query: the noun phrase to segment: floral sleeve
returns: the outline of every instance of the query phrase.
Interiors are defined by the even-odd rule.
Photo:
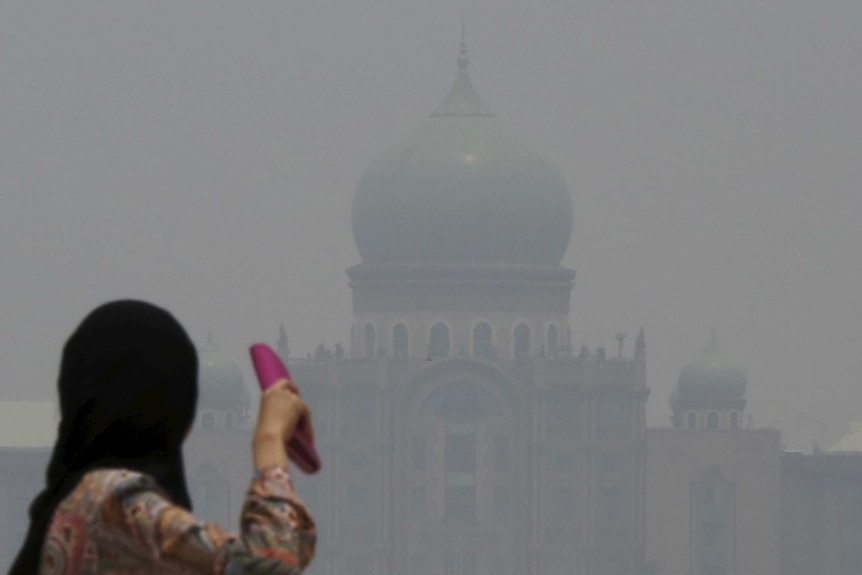
[[[275,467],[257,473],[251,484],[242,510],[240,534],[228,535],[217,525],[200,521],[186,510],[173,504],[164,497],[154,482],[145,476],[127,472],[115,486],[103,507],[102,519],[106,532],[112,532],[141,554],[141,559],[150,561],[165,571],[197,575],[246,574],[299,575],[314,556],[316,536],[313,520],[299,499],[286,469]]]

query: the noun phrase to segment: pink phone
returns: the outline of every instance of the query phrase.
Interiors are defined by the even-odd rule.
[[[258,343],[250,347],[251,357],[261,389],[264,391],[280,380],[285,379],[289,382],[289,386],[295,393],[299,394],[299,390],[291,378],[288,370],[276,353],[266,344]],[[299,423],[293,435],[287,445],[288,456],[300,469],[309,474],[317,473],[322,465],[312,438],[313,434],[308,420],[304,418]]]

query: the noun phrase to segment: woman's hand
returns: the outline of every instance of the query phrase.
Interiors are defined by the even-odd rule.
[[[262,394],[258,419],[254,436],[254,451],[255,467],[287,466],[286,442],[292,437],[297,426],[301,426],[313,434],[310,409],[287,380],[281,380],[269,388]]]

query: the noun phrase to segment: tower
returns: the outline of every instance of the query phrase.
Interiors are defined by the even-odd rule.
[[[781,438],[779,430],[742,427],[747,379],[744,370],[721,352],[713,329],[710,341],[701,355],[684,366],[670,400],[672,428],[651,428],[647,435],[647,500],[648,535],[647,556],[660,573],[689,573],[696,575],[746,573],[779,574],[779,529],[781,482]]]

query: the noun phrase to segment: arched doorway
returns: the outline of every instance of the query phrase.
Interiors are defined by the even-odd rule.
[[[397,466],[403,476],[405,488],[401,495],[405,530],[420,528],[443,534],[441,538],[426,542],[422,549],[413,549],[412,554],[429,558],[426,572],[430,575],[445,575],[455,569],[461,575],[488,575],[499,572],[500,550],[476,543],[493,532],[507,550],[516,545],[513,500],[519,492],[515,483],[515,470],[519,469],[515,409],[516,396],[515,385],[490,364],[470,359],[454,359],[434,364],[408,384],[406,403],[402,421],[405,426],[401,451],[405,459]],[[457,534],[466,534],[462,541]]]

